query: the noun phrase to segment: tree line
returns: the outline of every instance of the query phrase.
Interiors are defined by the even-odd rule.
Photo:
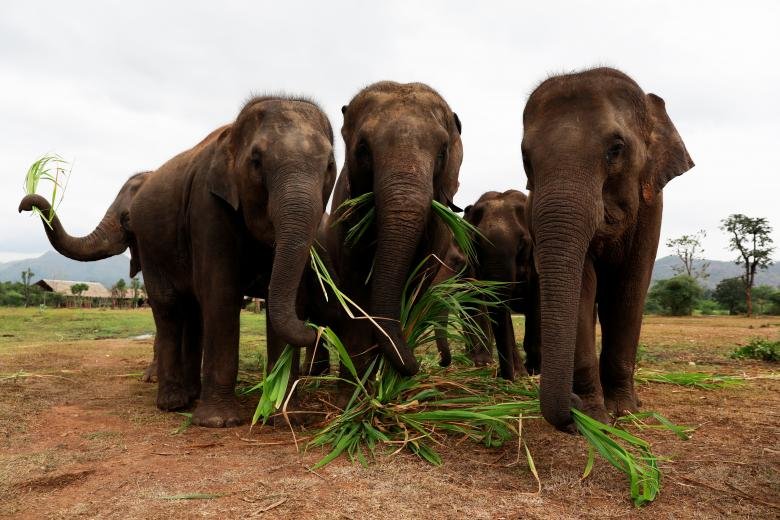
[[[39,286],[31,283],[35,274],[29,267],[21,273],[21,282],[0,282],[0,306],[13,306],[24,307],[45,305],[56,307],[62,305],[65,301],[67,296],[60,293],[46,291]],[[129,284],[121,277],[110,289],[115,306],[130,306],[137,307],[145,287],[137,277],[132,277]],[[70,291],[80,306],[83,302],[84,294],[89,288],[87,284],[80,282],[70,285]],[[123,304],[129,296],[129,303]]]
[[[702,258],[703,249],[701,242],[707,236],[704,230],[667,241],[666,245],[674,250],[681,263],[673,269],[676,274],[673,278],[657,281],[650,290],[646,303],[646,312],[679,316],[691,315],[695,309],[704,314],[714,314],[721,312],[731,314],[780,314],[780,288],[765,285],[755,286],[756,272],[767,269],[773,262],[771,258],[774,248],[771,236],[772,229],[766,218],[752,218],[742,214],[733,214],[721,221],[720,229],[729,236],[729,250],[736,253],[735,263],[743,268],[740,277],[724,279],[712,290],[705,289],[700,283],[710,275],[706,272],[710,264]]]

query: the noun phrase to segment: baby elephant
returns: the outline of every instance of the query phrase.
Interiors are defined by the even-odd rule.
[[[96,230],[85,238],[67,236],[59,223],[47,232],[54,247],[63,255],[86,262],[122,253],[130,244],[134,265],[142,269],[157,329],[158,381],[157,407],[166,411],[187,408],[199,397],[192,423],[212,427],[236,426],[241,418],[234,390],[238,365],[239,317],[243,294],[267,291],[269,322],[279,336],[292,345],[312,346],[317,334],[296,316],[296,295],[319,221],[335,179],[332,128],[320,107],[305,98],[257,97],[247,102],[234,122],[217,129],[194,147],[174,157],[155,171],[130,180],[133,193],[129,196],[127,184]],[[40,196],[27,196],[22,202],[19,210],[48,209],[48,205]]]
[[[517,190],[509,190],[502,193],[491,191],[484,194],[472,205],[465,207],[464,219],[479,229],[480,234],[474,237],[477,254],[477,263],[466,268],[466,275],[480,280],[506,282],[506,286],[501,290],[501,299],[506,302],[506,306],[492,308],[487,313],[473,316],[483,329],[488,340],[492,337],[495,341],[499,359],[500,376],[513,381],[516,375],[539,372],[540,361],[539,354],[538,286],[533,261],[533,247],[525,218],[526,196]],[[478,365],[484,365],[492,361],[492,347],[481,338],[471,337],[466,348],[472,360]],[[526,353],[525,369],[517,350],[511,312],[523,313],[526,317],[523,345]],[[459,270],[466,265],[466,260],[460,250],[453,246],[444,261],[447,267],[440,269],[435,282],[447,277],[441,273]],[[450,352],[443,334],[438,334],[437,343],[442,359],[442,364],[449,359]]]

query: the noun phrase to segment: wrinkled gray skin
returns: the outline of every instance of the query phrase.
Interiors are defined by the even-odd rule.
[[[93,234],[76,240],[57,229],[48,235],[56,249],[67,256],[81,260],[92,260],[123,252],[128,244],[128,232],[137,242],[133,260],[142,270],[157,329],[158,379],[157,407],[166,411],[187,408],[199,398],[193,413],[193,424],[211,427],[233,426],[241,420],[235,389],[238,361],[239,313],[244,294],[268,296],[268,324],[288,343],[305,347],[313,344],[317,334],[297,317],[296,297],[313,239],[335,178],[331,128],[326,116],[315,104],[304,99],[261,97],[249,100],[233,123],[219,128],[191,149],[178,155],[147,176],[131,198],[128,211],[117,214],[116,205],[125,208],[125,188]],[[24,198],[20,210],[42,205],[38,199]]]
[[[345,162],[334,189],[332,224],[324,226],[321,252],[341,289],[379,323],[383,333],[367,320],[352,320],[337,308],[333,297],[327,306],[320,301],[310,316],[329,308],[322,317],[312,317],[315,323],[331,326],[343,341],[360,374],[380,352],[402,374],[411,375],[417,372],[418,364],[402,335],[399,322],[402,289],[413,268],[431,253],[443,258],[449,243],[449,231],[431,211],[432,199],[450,205],[458,186],[458,174],[462,158],[459,120],[441,96],[428,86],[419,83],[401,84],[387,81],[374,84],[362,90],[343,108],[344,118],[342,133],[345,143]],[[374,192],[376,216],[375,225],[354,245],[348,246],[345,239],[348,231],[364,214],[358,213],[348,220],[339,220],[338,208],[343,202],[367,192]],[[279,356],[269,351],[269,363]]]
[[[609,412],[620,414],[637,410],[638,402],[633,383],[637,345],[641,327],[644,302],[657,249],[662,215],[662,190],[668,181],[690,169],[694,165],[659,96],[645,93],[632,79],[615,69],[602,68],[548,78],[531,94],[524,110],[523,160],[530,192],[527,210],[540,286],[541,338],[541,409],[546,420],[561,430],[574,431],[571,408],[576,407],[605,422]],[[595,324],[597,313],[602,329],[602,351],[598,361],[595,350]]]

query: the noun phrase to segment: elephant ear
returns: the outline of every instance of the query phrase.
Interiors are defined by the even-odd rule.
[[[458,176],[463,157],[463,150],[460,135],[461,124],[457,116],[453,113],[456,123],[454,131],[450,131],[450,149],[446,163],[437,182],[436,198],[454,211],[459,212],[460,208],[454,205],[454,197],[459,187],[459,183]]]
[[[210,192],[227,203],[233,210],[237,210],[239,206],[239,191],[236,177],[233,172],[231,156],[228,147],[227,131],[219,137],[215,152],[208,167],[207,180],[207,187]]]
[[[659,193],[670,180],[684,173],[693,167],[694,163],[689,155],[685,145],[666,111],[664,99],[652,93],[647,95],[647,100],[652,127],[649,140],[647,164],[647,171],[642,187],[642,195],[646,203],[650,203],[654,198],[655,194]]]

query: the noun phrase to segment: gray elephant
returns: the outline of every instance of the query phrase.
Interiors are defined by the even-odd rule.
[[[324,227],[321,252],[340,288],[374,318],[382,331],[367,320],[353,320],[334,306],[332,297],[326,306],[321,298],[306,305],[304,310],[314,323],[331,326],[343,341],[360,373],[380,352],[403,375],[412,375],[418,371],[418,363],[405,341],[399,322],[402,290],[413,268],[431,253],[443,258],[450,240],[450,232],[431,210],[432,200],[450,205],[458,186],[458,174],[462,159],[461,126],[457,116],[442,97],[429,86],[419,83],[402,84],[386,81],[365,87],[342,110],[344,117],[342,133],[345,143],[345,163],[336,183],[332,205],[335,211],[330,224]],[[355,244],[346,240],[350,228],[365,215],[360,211],[343,220],[337,210],[343,202],[368,192],[374,192],[375,224]],[[281,351],[281,343],[269,341],[269,363],[273,364]]]
[[[263,96],[247,101],[234,122],[217,129],[192,148],[174,157],[152,173],[129,180],[97,229],[85,238],[68,237],[57,224],[48,235],[56,250],[77,260],[94,260],[121,253],[130,245],[134,264],[142,270],[157,329],[158,379],[157,407],[164,410],[179,410],[198,401],[193,413],[193,424],[214,427],[238,425],[241,416],[235,392],[238,358],[240,308],[244,294],[261,294],[268,297],[268,323],[284,341],[303,346],[314,345],[317,333],[296,316],[296,297],[314,236],[335,179],[332,127],[320,107],[307,99]],[[22,202],[19,210],[48,209],[45,199],[29,195]]]
[[[662,190],[670,180],[690,169],[694,165],[659,96],[644,93],[637,83],[619,70],[599,68],[550,78],[541,83],[530,96],[523,113],[524,131],[522,155],[529,188],[528,215],[540,285],[541,339],[541,408],[545,419],[560,429],[573,431],[571,408],[576,407],[605,422],[609,411],[618,414],[638,410],[633,378],[644,304],[658,244],[663,206]],[[602,328],[602,350],[597,361],[595,346],[595,323],[597,314]]]

